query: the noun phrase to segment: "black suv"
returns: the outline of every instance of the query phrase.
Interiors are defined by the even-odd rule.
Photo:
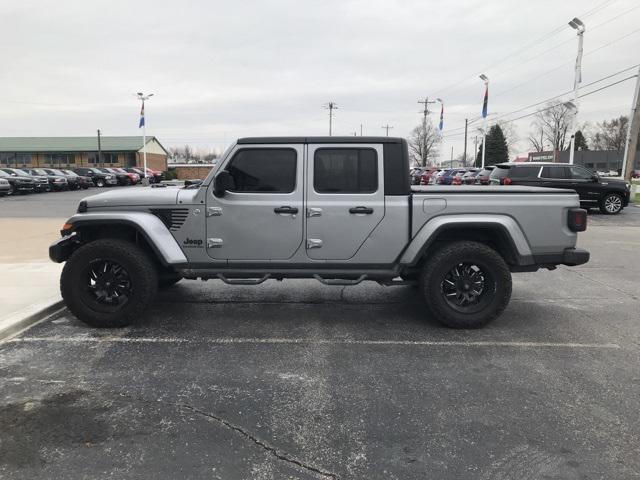
[[[118,184],[115,174],[107,173],[103,172],[97,168],[89,167],[79,167],[71,170],[78,175],[85,176],[91,179],[95,186],[102,187],[116,185]]]
[[[505,163],[496,165],[490,176],[491,184],[508,185],[522,185],[569,189],[575,190],[579,195],[581,206],[587,209],[597,207],[605,214],[618,214],[629,204],[630,194],[630,184],[622,180],[606,178],[601,178],[593,172],[582,166],[556,163],[529,162],[521,163]]]

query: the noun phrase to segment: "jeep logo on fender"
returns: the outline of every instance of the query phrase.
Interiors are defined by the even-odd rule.
[[[183,247],[188,248],[199,248],[203,246],[203,240],[199,239],[194,239],[186,238],[183,242]]]

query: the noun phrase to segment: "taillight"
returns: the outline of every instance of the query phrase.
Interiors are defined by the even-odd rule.
[[[569,229],[575,232],[581,232],[586,230],[587,226],[587,212],[585,209],[577,208],[573,208],[568,211],[568,225]]]
[[[511,185],[513,183],[511,179],[512,178],[506,177],[503,180],[502,184],[505,185]]]
[[[455,185],[461,185],[462,183],[461,179],[458,177],[454,177],[452,181],[452,184]]]

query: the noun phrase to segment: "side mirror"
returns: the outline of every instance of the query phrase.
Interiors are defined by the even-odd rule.
[[[226,191],[235,189],[235,181],[232,175],[228,171],[224,170],[216,175],[214,179],[214,187],[213,192],[216,197],[223,197]]]
[[[593,173],[591,178],[593,182],[598,182],[599,178],[599,176],[595,173]]]

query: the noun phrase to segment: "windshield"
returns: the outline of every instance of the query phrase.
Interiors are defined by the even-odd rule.
[[[33,172],[39,175],[47,176],[48,174],[45,170],[41,169],[32,169],[32,173]]]
[[[65,170],[67,169],[61,171],[63,172],[67,175],[75,176],[79,176],[76,173],[70,170]]]
[[[55,169],[50,169],[49,172],[50,170],[53,174],[58,175],[64,176],[65,175],[61,170]]]
[[[97,174],[105,173],[103,172],[97,168],[89,168],[90,171],[94,173],[99,173]]]
[[[8,177],[11,176],[2,170],[0,170],[0,177]]]

